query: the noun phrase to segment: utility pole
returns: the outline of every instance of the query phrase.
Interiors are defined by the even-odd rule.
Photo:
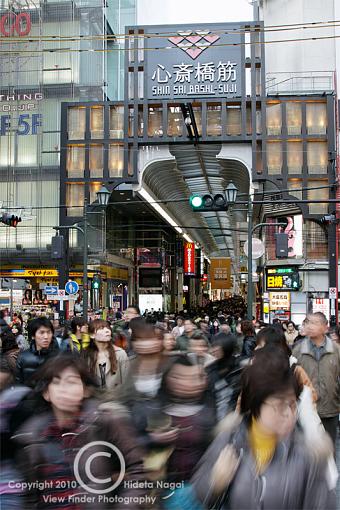
[[[247,314],[248,320],[252,320],[253,316],[253,289],[252,266],[252,245],[253,223],[253,207],[252,198],[249,193],[248,206],[248,214],[247,212],[248,220],[248,282],[247,305]]]
[[[87,227],[87,199],[85,196],[84,201],[84,208],[83,212],[84,222],[83,230],[84,238],[84,242],[83,265],[83,317],[87,322],[88,318],[88,275],[87,271],[88,261],[88,250]]]

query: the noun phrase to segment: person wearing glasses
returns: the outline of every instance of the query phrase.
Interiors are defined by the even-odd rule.
[[[265,347],[256,353],[256,360],[244,369],[242,376],[241,414],[239,419],[230,420],[215,439],[201,460],[191,481],[195,496],[205,508],[217,508],[233,510],[240,509],[254,510],[260,508],[261,510],[336,509],[335,491],[330,489],[326,477],[326,458],[314,456],[311,448],[306,445],[303,434],[296,428],[298,403],[301,388],[289,365],[289,361],[284,353],[279,351],[274,352]]]

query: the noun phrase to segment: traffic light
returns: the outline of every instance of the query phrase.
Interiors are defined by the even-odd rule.
[[[214,195],[208,194],[200,195],[196,194],[191,196],[189,200],[191,206],[194,211],[201,211],[205,212],[214,211],[226,211],[228,208],[228,203],[226,198],[223,193],[218,193]]]
[[[92,289],[95,290],[99,290],[101,285],[101,278],[99,274],[95,274],[93,277],[92,282]]]
[[[21,223],[21,217],[19,217],[15,215],[6,213],[2,213],[0,219],[1,222],[7,226],[14,227],[15,229],[20,221]]]
[[[294,290],[299,290],[302,284],[302,283],[300,280],[299,273],[297,272],[295,272],[291,274],[292,288]]]
[[[288,234],[284,233],[277,233],[276,236],[276,258],[288,258]]]

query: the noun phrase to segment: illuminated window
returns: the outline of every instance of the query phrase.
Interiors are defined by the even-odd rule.
[[[90,178],[103,177],[103,145],[90,145],[89,154],[89,160]]]
[[[286,102],[286,117],[287,129],[288,135],[301,135],[302,118],[301,103],[297,102]]]
[[[272,104],[270,103],[266,105],[266,111],[267,133],[269,135],[281,135],[282,123],[281,104]]]
[[[109,173],[110,177],[123,177],[124,161],[124,146],[119,144],[110,144],[109,149]]]
[[[306,103],[306,116],[307,134],[314,134],[319,135],[326,134],[327,130],[327,122],[326,103]]]
[[[322,200],[327,201],[329,197],[329,188],[323,188],[321,189],[312,189],[308,190],[307,194],[308,200]],[[328,209],[328,203],[310,203],[309,206],[309,210],[311,214],[323,214],[327,213]],[[327,186],[329,180],[325,179],[308,179],[308,188],[317,188],[323,186]]]
[[[180,107],[176,106],[168,106],[168,125],[167,132],[168,136],[175,137],[184,135],[183,134],[183,115],[181,110]]]
[[[104,136],[104,110],[102,106],[92,106],[91,109],[90,123],[91,137],[92,139],[97,138],[103,138]]]
[[[156,137],[163,136],[162,115],[162,108],[160,107],[149,107],[148,110],[148,136],[151,137]]]
[[[110,138],[115,138],[120,139],[124,137],[124,107],[122,106],[111,106],[110,109]]]
[[[273,175],[277,174],[281,174],[282,168],[282,146],[281,142],[267,142],[267,163],[268,173]]]
[[[237,136],[241,135],[241,108],[238,106],[227,106],[227,135],[233,136]]]
[[[90,201],[89,203],[91,204],[97,200],[97,193],[100,189],[102,185],[102,183],[100,182],[93,182],[89,184],[90,197]]]
[[[85,161],[85,145],[70,145],[67,149],[67,171],[68,177],[75,178],[81,177],[82,178],[84,177]]]
[[[301,200],[302,200],[302,192],[301,190],[303,186],[303,182],[302,179],[292,178],[290,179],[288,179],[287,186],[287,187],[290,191],[289,192],[292,196],[296,197]],[[295,191],[298,190],[300,191]]]
[[[327,142],[318,142],[307,142],[307,158],[308,174],[327,174],[328,160],[328,153]]]
[[[305,224],[306,240],[306,244],[307,258],[311,260],[328,260],[328,244],[325,231],[322,226],[315,222],[314,221],[306,220]]]
[[[207,108],[207,135],[210,136],[220,136],[222,132],[221,119],[221,105],[208,105]]]
[[[303,149],[301,141],[288,141],[287,146],[287,159],[288,173],[298,174],[302,173],[303,159]]]
[[[72,140],[79,139],[84,139],[85,135],[85,123],[86,111],[84,107],[73,107],[68,109],[68,139]]]
[[[84,192],[84,184],[80,183],[66,183],[66,196],[67,216],[83,216]]]

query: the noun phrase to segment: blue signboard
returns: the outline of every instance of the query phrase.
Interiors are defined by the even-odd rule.
[[[67,294],[76,294],[79,290],[79,286],[77,282],[73,281],[68,281],[65,286],[65,290]]]
[[[45,286],[44,291],[46,295],[58,295],[59,286]]]

